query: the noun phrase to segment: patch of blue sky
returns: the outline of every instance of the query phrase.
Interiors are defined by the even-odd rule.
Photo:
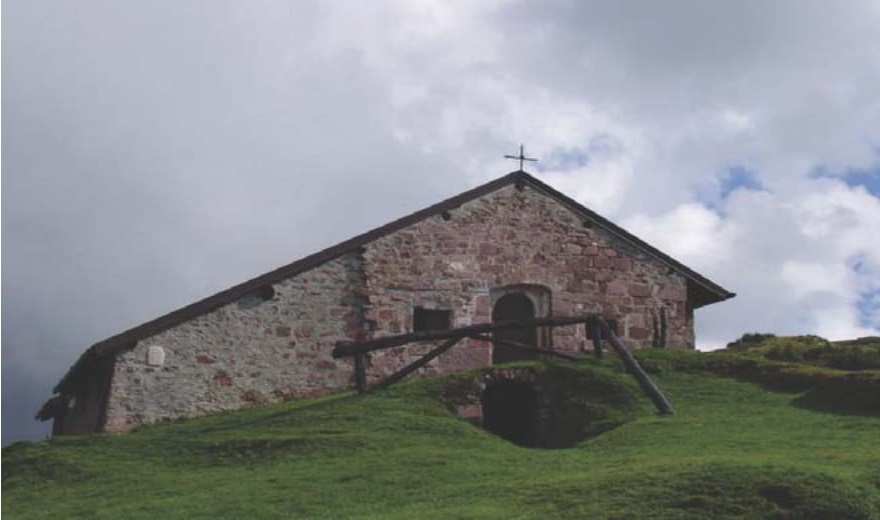
[[[592,137],[586,146],[563,148],[554,148],[546,157],[540,158],[536,167],[539,172],[551,171],[568,171],[582,168],[586,166],[597,156],[613,156],[622,152],[623,146],[619,140],[610,134],[599,134]]]
[[[738,165],[727,168],[717,176],[708,180],[697,188],[697,197],[698,201],[723,216],[725,212],[724,201],[734,192],[740,190],[763,191],[764,187],[760,182],[754,172],[744,167]]]
[[[874,329],[880,332],[880,289],[873,289],[861,292],[857,303],[860,325],[866,327]]]
[[[880,288],[874,287],[867,290],[861,291],[857,303],[857,307],[859,315],[859,321],[861,326],[872,328],[880,331]],[[877,266],[873,265],[869,257],[864,254],[857,254],[847,259],[847,264],[850,270],[861,278],[870,278],[872,272],[876,272]]]
[[[577,148],[556,148],[550,152],[546,158],[540,158],[536,166],[539,171],[565,171],[582,168],[588,164],[590,160],[588,153],[584,150]]]
[[[868,268],[867,265],[867,257],[863,254],[857,254],[852,256],[847,259],[847,263],[849,267],[853,272],[857,274],[862,275],[866,274]]]
[[[875,196],[880,197],[880,163],[876,167],[870,170],[849,170],[841,177],[848,185],[855,186],[862,186]]]
[[[740,166],[734,166],[727,169],[727,175],[721,178],[720,193],[721,199],[725,199],[733,192],[740,189],[759,191],[763,189],[763,187],[752,171]]]
[[[880,162],[879,162],[871,168],[865,169],[848,169],[842,172],[830,172],[827,168],[821,167],[817,168],[811,172],[811,177],[827,177],[836,178],[842,180],[850,186],[861,186],[875,196],[880,197]],[[880,149],[877,153],[880,154]]]

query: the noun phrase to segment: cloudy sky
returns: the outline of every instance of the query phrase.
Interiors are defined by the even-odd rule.
[[[96,341],[517,168],[501,158],[522,143],[541,160],[531,172],[736,293],[737,299],[697,312],[700,348],[717,348],[745,332],[812,333],[836,339],[880,334],[880,11],[879,1],[547,1],[221,1],[125,2],[7,0],[2,5],[2,442],[45,436],[47,425],[33,422],[32,415],[77,355]]]

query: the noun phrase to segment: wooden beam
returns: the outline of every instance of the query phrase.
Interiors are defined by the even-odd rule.
[[[423,341],[432,341],[466,337],[475,334],[489,333],[494,331],[548,326],[553,327],[580,324],[594,318],[593,314],[579,317],[538,318],[526,320],[513,320],[475,325],[453,329],[421,331],[392,336],[388,336],[360,342],[337,342],[336,346],[332,352],[334,358],[345,357],[376,350],[398,346],[409,343]]]
[[[474,334],[474,335],[467,336],[472,339],[490,342],[497,345],[503,345],[522,350],[557,357],[568,360],[577,360],[578,358],[572,355],[556,351],[556,350],[542,348],[518,342],[493,338],[490,336]]]
[[[597,319],[604,334],[612,346],[620,356],[628,372],[635,377],[643,390],[649,397],[655,406],[661,414],[669,415],[674,414],[674,409],[672,405],[646,372],[642,368],[629,350],[624,347],[605,321],[601,319]]]
[[[421,358],[391,375],[374,386],[370,391],[384,389],[399,381],[411,373],[425,365],[433,359],[449,349],[463,338],[457,337],[449,339],[429,352]]]
[[[356,387],[359,393],[364,393],[366,390],[366,381],[365,358],[365,354],[360,353],[355,355],[355,375]]]

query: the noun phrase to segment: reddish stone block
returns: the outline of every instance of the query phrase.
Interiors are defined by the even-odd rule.
[[[481,402],[472,404],[460,405],[456,407],[456,415],[461,418],[465,419],[469,419],[473,420],[482,418],[483,414]]]
[[[599,270],[594,272],[594,277],[595,281],[600,282],[606,282],[611,280],[615,278],[615,276],[613,272],[609,270]]]
[[[647,297],[651,295],[651,291],[649,286],[645,284],[630,284],[628,288],[628,295],[635,297]]]
[[[610,296],[621,295],[625,295],[627,292],[627,285],[620,281],[608,281],[604,286],[604,292]]]
[[[686,288],[683,284],[681,285],[668,285],[662,288],[659,292],[658,296],[663,299],[668,300],[682,300],[682,301],[686,299]]]
[[[475,314],[478,316],[488,316],[490,313],[490,297],[487,295],[479,295],[475,297]]]
[[[485,243],[479,245],[478,251],[478,255],[482,257],[491,257],[499,254],[500,250],[499,248],[493,245]]]
[[[612,264],[614,269],[622,271],[627,271],[632,269],[632,262],[629,258],[623,257],[619,257],[614,259]]]
[[[628,338],[635,340],[643,340],[647,339],[651,336],[651,332],[649,329],[641,327],[630,327],[628,330]]]
[[[202,354],[198,354],[195,359],[197,363],[204,364],[212,364],[216,363],[216,359],[213,358],[209,356]]]
[[[213,377],[213,383],[219,386],[224,387],[233,386],[234,382],[231,376],[226,372],[222,370],[218,370]]]

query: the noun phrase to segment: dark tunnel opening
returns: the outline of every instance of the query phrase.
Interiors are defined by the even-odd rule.
[[[481,398],[483,414],[483,428],[492,433],[523,447],[539,447],[539,434],[538,391],[532,384],[518,381],[503,380],[486,387]]]

